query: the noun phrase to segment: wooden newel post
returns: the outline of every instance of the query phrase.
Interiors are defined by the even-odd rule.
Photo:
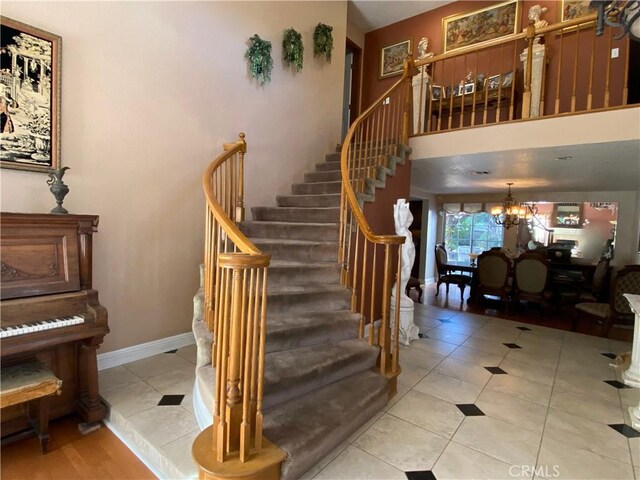
[[[402,126],[402,134],[400,143],[407,146],[410,133],[412,114],[412,79],[414,68],[414,64],[413,55],[410,53],[405,59],[403,67],[403,78],[405,85]]]
[[[391,257],[390,253],[391,245],[385,243],[384,248],[384,273],[382,291],[382,316],[379,334],[378,343],[381,349],[380,356],[380,370],[382,374],[387,374],[391,366],[391,354],[390,309],[391,283]]]
[[[240,389],[240,380],[241,358],[242,347],[241,342],[241,330],[244,319],[242,317],[242,304],[244,296],[243,288],[244,270],[239,268],[234,268],[232,281],[231,325],[229,351],[229,367],[226,385],[226,417],[228,426],[226,444],[226,453],[239,449],[240,426],[242,419],[242,395]]]
[[[527,55],[525,73],[523,99],[522,114],[522,118],[530,118],[532,96],[531,91],[531,85],[533,61],[533,47],[535,36],[535,29],[534,22],[530,21],[526,31],[527,49]]]

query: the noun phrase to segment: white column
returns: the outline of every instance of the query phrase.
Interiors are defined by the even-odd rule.
[[[542,91],[544,65],[546,53],[546,47],[536,42],[533,46],[532,76],[531,79],[531,100],[530,117],[537,117],[543,114],[540,103]],[[527,58],[528,52],[526,48],[520,55],[520,59],[524,66],[524,74],[526,79],[527,71]]]
[[[430,97],[430,93],[428,87],[430,80],[429,75],[424,71],[424,75],[420,73],[412,78],[413,94],[413,133],[422,133],[426,130],[425,109]],[[422,66],[421,69],[427,68],[426,66]],[[420,129],[419,128],[419,123],[421,124]]]
[[[640,295],[624,294],[630,304],[630,306],[635,315],[634,334],[633,338],[631,364],[628,369],[622,372],[622,378],[624,383],[633,387],[640,387]],[[633,428],[640,429],[640,402],[639,405],[634,407],[629,407],[630,420]]]

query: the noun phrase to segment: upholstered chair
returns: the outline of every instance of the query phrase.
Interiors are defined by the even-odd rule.
[[[585,313],[602,325],[604,334],[608,336],[613,325],[622,325],[633,328],[634,315],[630,308],[627,300],[623,295],[626,293],[640,295],[640,265],[627,265],[616,274],[613,280],[609,303],[589,302],[579,303],[574,307],[580,312]],[[574,331],[576,326],[574,321]]]
[[[531,301],[546,305],[552,296],[552,292],[549,289],[550,265],[549,260],[543,256],[535,253],[523,253],[514,261],[514,298],[518,301]]]
[[[450,284],[455,284],[460,288],[461,303],[464,298],[464,291],[467,285],[471,285],[472,277],[470,276],[459,273],[451,273],[456,270],[447,267],[448,257],[446,250],[443,244],[440,244],[435,246],[435,254],[438,277],[436,291],[436,295],[438,297],[440,285],[445,282],[447,295],[448,295]]]
[[[499,297],[505,302],[507,310],[509,303],[512,289],[509,284],[510,266],[510,260],[504,253],[498,250],[490,250],[484,252],[477,257],[477,275],[478,279],[477,292],[478,297],[482,299],[484,295],[490,295]]]

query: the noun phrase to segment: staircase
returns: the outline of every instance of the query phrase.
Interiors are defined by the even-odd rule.
[[[338,252],[340,194],[341,190],[340,153],[326,155],[326,161],[316,165],[316,171],[305,174],[304,183],[292,184],[292,195],[277,196],[277,207],[253,207],[252,212],[254,221],[240,222],[239,227],[257,248],[273,256],[268,272],[266,352],[264,382],[264,435],[288,454],[281,470],[282,479],[298,478],[383,407],[389,398],[389,381],[375,369],[380,348],[358,338],[359,314],[351,313],[351,292],[340,284],[340,266],[337,262]],[[200,361],[197,375],[202,397],[208,409],[212,408],[213,393],[201,391],[212,388],[214,373],[209,360]],[[378,178],[394,173],[398,158],[392,158],[390,167],[381,167]],[[209,335],[205,328],[194,325],[195,337]],[[199,351],[210,352],[210,344],[199,339]],[[196,307],[196,322],[201,319],[201,307]],[[366,198],[372,198],[373,184]],[[378,180],[375,186],[384,186]]]

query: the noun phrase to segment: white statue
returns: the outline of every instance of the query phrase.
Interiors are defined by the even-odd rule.
[[[412,268],[415,260],[415,248],[409,227],[413,221],[413,217],[410,211],[409,206],[405,199],[399,199],[394,206],[394,215],[395,231],[398,236],[404,236],[405,240],[399,260],[401,263],[400,279],[396,281],[392,289],[391,304],[391,310],[392,324],[394,317],[394,310],[399,301],[396,298],[397,282],[400,281],[400,297],[399,302],[400,314],[399,341],[409,346],[410,341],[418,338],[419,328],[413,323],[414,303],[406,294],[406,287],[410,277]]]
[[[529,10],[528,18],[530,23],[534,23],[533,24],[536,30],[540,29],[548,25],[548,21],[541,18],[542,14],[543,14],[547,11],[547,7],[543,7],[540,5],[533,5]],[[534,40],[534,44],[538,44],[541,36],[537,35]]]
[[[418,45],[418,60],[421,60],[426,58],[430,58],[434,56],[434,52],[427,52],[428,48],[429,40],[427,37],[422,37]]]

